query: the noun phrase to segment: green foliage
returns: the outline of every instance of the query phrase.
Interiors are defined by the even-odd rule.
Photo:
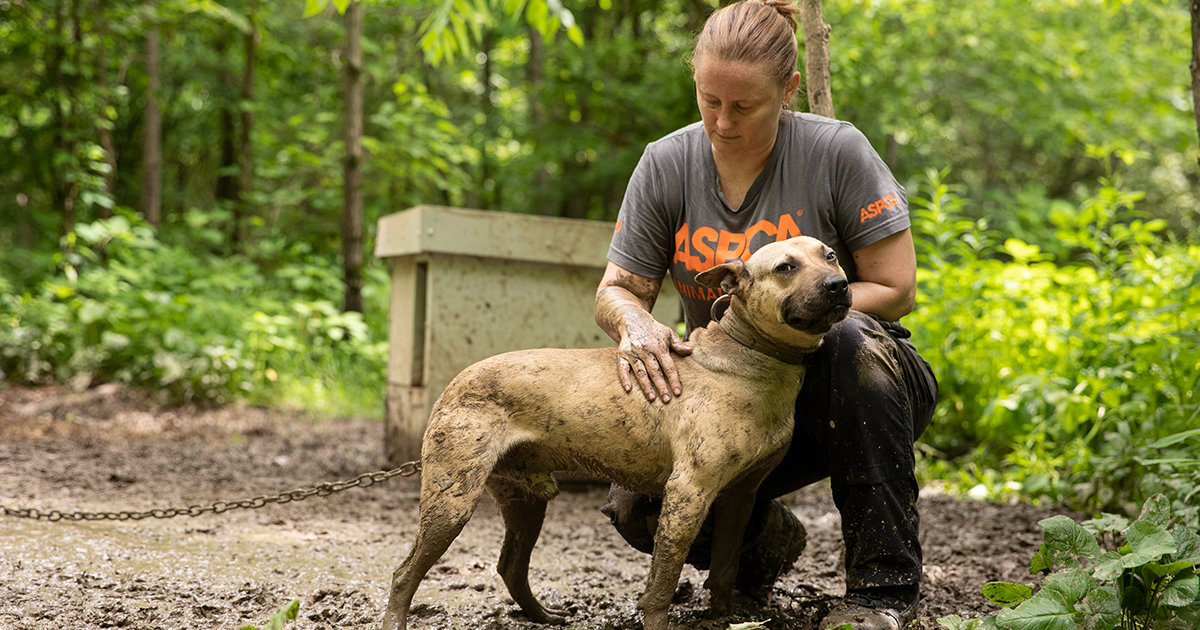
[[[1087,145],[1101,146],[1112,161],[1134,162],[1125,175],[1136,189],[1148,191],[1151,209],[1180,233],[1200,229],[1200,199],[1197,194],[1194,106],[1188,93],[1190,47],[1187,3],[1161,0],[1130,2],[1067,2],[1039,0],[976,0],[968,3],[937,0],[839,0],[825,3],[825,17],[831,25],[832,92],[837,115],[861,127],[897,173],[906,176],[949,165],[981,204],[975,210],[1011,236],[1031,240],[1020,231],[1045,225],[1045,215],[1029,217],[1012,212],[1014,196],[1035,195],[1046,201],[1069,198],[1078,184],[1093,186],[1105,172],[1086,152]]]
[[[1131,525],[1113,514],[1080,524],[1063,515],[1041,521],[1045,540],[1031,562],[1030,574],[1047,574],[1036,593],[1026,585],[997,582],[983,586],[984,596],[1005,609],[996,615],[968,621],[956,616],[937,620],[943,627],[953,630],[996,628],[1003,630],[1158,630],[1195,628],[1200,621],[1200,585],[1195,568],[1200,564],[1200,534],[1184,524],[1172,527],[1171,502],[1161,494],[1148,498],[1138,518]],[[1101,548],[1102,536],[1119,533],[1125,542],[1114,550]]]
[[[314,404],[331,395],[313,388],[352,388],[342,396],[347,400],[378,401],[382,395],[386,348],[359,313],[341,313],[330,300],[340,295],[340,280],[331,261],[320,264],[293,247],[288,262],[277,267],[269,277],[246,256],[216,257],[197,254],[185,246],[165,244],[138,216],[121,210],[114,218],[80,225],[64,238],[63,253],[57,258],[56,272],[20,292],[0,291],[0,370],[10,378],[29,383],[71,381],[82,387],[95,382],[117,381],[164,392],[175,402],[223,403],[243,399]],[[308,399],[292,399],[299,390],[314,392]],[[384,283],[376,273],[375,285]],[[368,294],[379,301],[378,291]]]
[[[272,615],[268,622],[261,630],[283,630],[287,621],[294,620],[297,618],[300,604],[300,600],[297,598]],[[254,626],[249,625],[242,628],[242,630],[260,630],[260,629]]]
[[[914,227],[920,256],[918,309],[912,315],[915,340],[939,377],[942,404],[925,439],[930,454],[929,474],[966,487],[978,486],[997,494],[1006,480],[1029,497],[1071,502],[1087,509],[1128,512],[1150,492],[1166,492],[1181,502],[1179,508],[1195,519],[1197,490],[1189,480],[1200,452],[1195,434],[1170,437],[1192,428],[1200,408],[1200,336],[1194,324],[1200,320],[1200,248],[1161,242],[1162,221],[1147,221],[1134,205],[1141,195],[1121,190],[1113,180],[1075,204],[1058,204],[1051,216],[1058,255],[1049,254],[1038,244],[1002,238],[983,220],[968,220],[958,187],[945,181],[946,173],[931,172],[912,200]]]

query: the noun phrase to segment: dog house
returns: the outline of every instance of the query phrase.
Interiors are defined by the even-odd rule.
[[[479,360],[508,351],[543,347],[588,348],[616,345],[594,322],[594,295],[607,263],[606,255],[614,227],[613,223],[422,205],[379,219],[375,255],[391,260],[391,288],[385,442],[388,459],[394,464],[418,459],[430,409],[443,390],[460,370]],[[673,326],[683,318],[674,284],[666,280],[653,313],[658,320]]]

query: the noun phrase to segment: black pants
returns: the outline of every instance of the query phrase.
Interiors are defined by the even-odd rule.
[[[758,502],[764,502],[829,477],[833,498],[841,516],[846,553],[847,589],[852,591],[873,587],[919,585],[922,569],[913,444],[929,424],[937,401],[937,383],[932,371],[908,339],[911,333],[899,325],[855,312],[827,333],[820,349],[812,356],[796,406],[796,425],[789,452],[758,490]]]
[[[789,452],[760,487],[744,541],[741,568],[771,565],[766,576],[739,575],[739,585],[775,581],[778,562],[746,555],[772,555],[763,546],[787,545],[792,532],[804,530],[780,521],[795,518],[773,499],[829,477],[834,501],[841,514],[846,553],[847,590],[904,586],[914,595],[922,574],[913,444],[930,422],[937,399],[937,384],[931,369],[908,340],[910,332],[897,324],[854,312],[827,333],[819,350],[809,357],[806,378],[796,402],[796,425]],[[606,511],[626,541],[645,552],[651,551],[659,501],[614,487]],[[688,562],[706,569],[711,541],[711,523],[706,523],[688,556]]]

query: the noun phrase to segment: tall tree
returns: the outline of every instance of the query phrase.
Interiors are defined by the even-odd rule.
[[[1200,137],[1200,0],[1190,0],[1192,47],[1192,58],[1190,66],[1192,86],[1194,116],[1196,120],[1198,140]],[[1197,162],[1200,164],[1200,157]]]
[[[800,12],[805,41],[805,55],[806,85],[810,112],[828,118],[836,118],[832,102],[831,87],[829,45],[831,27],[824,22],[822,0],[802,0],[800,4]]]
[[[158,21],[155,16],[145,35],[145,51],[148,82],[145,111],[145,126],[143,138],[143,162],[141,208],[148,223],[159,226],[161,220],[162,150],[162,114],[160,98],[160,31]],[[156,0],[146,0],[147,11],[152,17],[157,15]]]
[[[242,237],[239,231],[244,225],[244,217],[249,214],[247,197],[253,188],[254,164],[252,135],[254,123],[255,73],[255,60],[259,35],[257,20],[258,0],[249,0],[248,9],[248,17],[249,29],[244,33],[245,47],[245,60],[240,93],[240,114],[241,122],[239,151],[240,173],[236,205],[236,217],[234,231],[235,243]]]
[[[362,292],[363,238],[362,147],[363,125],[363,66],[362,39],[364,12],[364,4],[360,1],[352,1],[346,8],[344,17],[346,28],[346,47],[344,56],[345,98],[346,107],[345,120],[345,148],[343,190],[344,205],[343,214],[343,256],[345,291],[344,311],[363,312]]]

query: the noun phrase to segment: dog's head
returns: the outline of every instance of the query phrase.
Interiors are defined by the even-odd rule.
[[[755,328],[759,334],[775,343],[796,349],[815,348],[825,333],[846,316],[851,305],[851,294],[848,281],[832,249],[815,238],[801,236],[761,247],[745,262],[738,259],[717,266],[696,276],[697,282],[704,286],[721,289],[732,298],[730,307],[739,320]]]

